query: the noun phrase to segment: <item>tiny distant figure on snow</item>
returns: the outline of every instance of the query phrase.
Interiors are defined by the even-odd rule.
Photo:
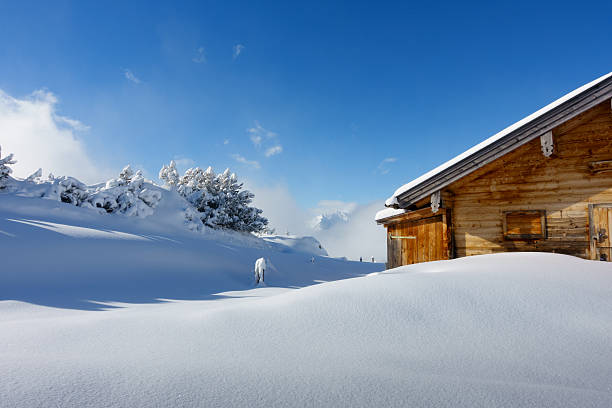
[[[374,263],[375,261],[375,259],[373,255],[371,258],[371,262]]]
[[[314,255],[311,259],[311,263],[314,263],[315,261],[315,259]]]
[[[255,284],[259,284],[261,282],[259,281],[264,282],[264,277],[266,266],[266,261],[263,257],[256,260],[254,274],[255,272]]]
[[[361,262],[363,262],[363,260],[361,256],[359,260]]]

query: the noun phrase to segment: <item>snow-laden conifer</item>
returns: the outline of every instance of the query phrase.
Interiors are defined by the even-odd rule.
[[[127,165],[127,166],[123,168],[120,174],[118,179],[115,179],[119,182],[123,181],[124,182],[129,183],[134,175],[135,175],[133,170],[132,170],[130,165]]]
[[[13,158],[13,154],[10,154],[4,158],[2,158],[1,151],[1,146],[0,148],[0,190],[4,189],[8,186],[12,179],[10,176],[12,169],[8,166],[17,163]]]
[[[243,189],[243,184],[238,182],[236,175],[227,168],[223,173],[216,175],[211,166],[204,170],[198,167],[188,169],[181,178],[174,177],[175,168],[172,161],[169,166],[164,166],[160,171],[160,177],[169,185],[173,185],[167,180],[175,180],[176,191],[188,201],[198,212],[203,224],[209,227],[217,229],[227,229],[248,232],[263,232],[269,221],[262,216],[262,210],[250,206],[254,195],[250,192]]]
[[[48,199],[57,200],[77,206],[83,206],[83,204],[87,202],[89,195],[88,189],[86,185],[75,178],[66,176],[61,176],[48,181],[49,186],[43,197]],[[86,203],[84,207],[90,207]]]
[[[144,179],[140,170],[134,172],[128,164],[121,172],[118,178],[108,180],[104,186],[97,189],[90,194],[88,201],[93,207],[102,209],[109,213],[120,213],[130,216],[145,217],[153,214],[155,208],[161,199],[161,191],[150,189],[145,186]]]
[[[29,176],[26,179],[27,182],[41,183],[44,181],[40,178],[42,178],[42,168],[40,168],[35,172],[33,173]]]
[[[169,165],[164,165],[159,173],[159,179],[163,180],[166,185],[173,187],[177,186],[179,182],[179,174],[176,168],[176,164],[173,159]]]

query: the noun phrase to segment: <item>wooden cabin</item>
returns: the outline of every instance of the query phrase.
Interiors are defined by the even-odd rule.
[[[385,203],[387,208],[377,213],[376,221],[387,229],[387,266],[391,268],[408,264],[490,253],[516,251],[538,251],[568,254],[587,259],[612,261],[610,230],[612,224],[612,72],[577,89],[422,176],[399,188]]]

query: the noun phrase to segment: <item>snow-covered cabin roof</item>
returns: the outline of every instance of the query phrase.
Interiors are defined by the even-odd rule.
[[[443,164],[397,189],[391,197],[386,200],[386,207],[404,208],[441,189],[522,145],[542,135],[579,114],[612,97],[612,72],[580,87],[501,131]],[[383,210],[376,214],[376,220],[380,221],[393,216],[391,213]]]

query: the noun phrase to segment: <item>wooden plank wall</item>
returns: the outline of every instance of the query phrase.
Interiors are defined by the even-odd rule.
[[[612,227],[612,203],[606,204],[591,204],[589,210],[589,219],[592,224],[591,231],[591,237],[590,241],[591,247],[591,259],[612,261],[612,240],[610,228]]]
[[[387,269],[395,268],[402,265],[401,260],[401,243],[399,240],[391,238],[391,234],[395,235],[396,231],[395,225],[387,226],[387,261],[386,265]]]
[[[449,259],[451,238],[450,231],[447,227],[447,222],[450,212],[446,209],[441,209],[435,214],[428,208],[416,212],[409,217],[397,221],[387,226],[387,267],[389,268],[421,262]],[[409,236],[416,237],[416,239],[404,238]]]
[[[541,152],[539,137],[532,141],[466,177],[450,185],[445,192],[449,198],[446,205],[451,205],[453,209],[452,227],[454,231],[456,256],[461,256],[511,251],[542,251],[563,253],[588,258],[590,243],[588,219],[588,204],[612,202],[612,172],[591,173],[589,166],[590,162],[612,160],[612,114],[609,100],[582,114],[554,130],[554,155],[547,159]],[[532,241],[510,241],[503,238],[503,212],[512,210],[546,210],[547,239]]]

